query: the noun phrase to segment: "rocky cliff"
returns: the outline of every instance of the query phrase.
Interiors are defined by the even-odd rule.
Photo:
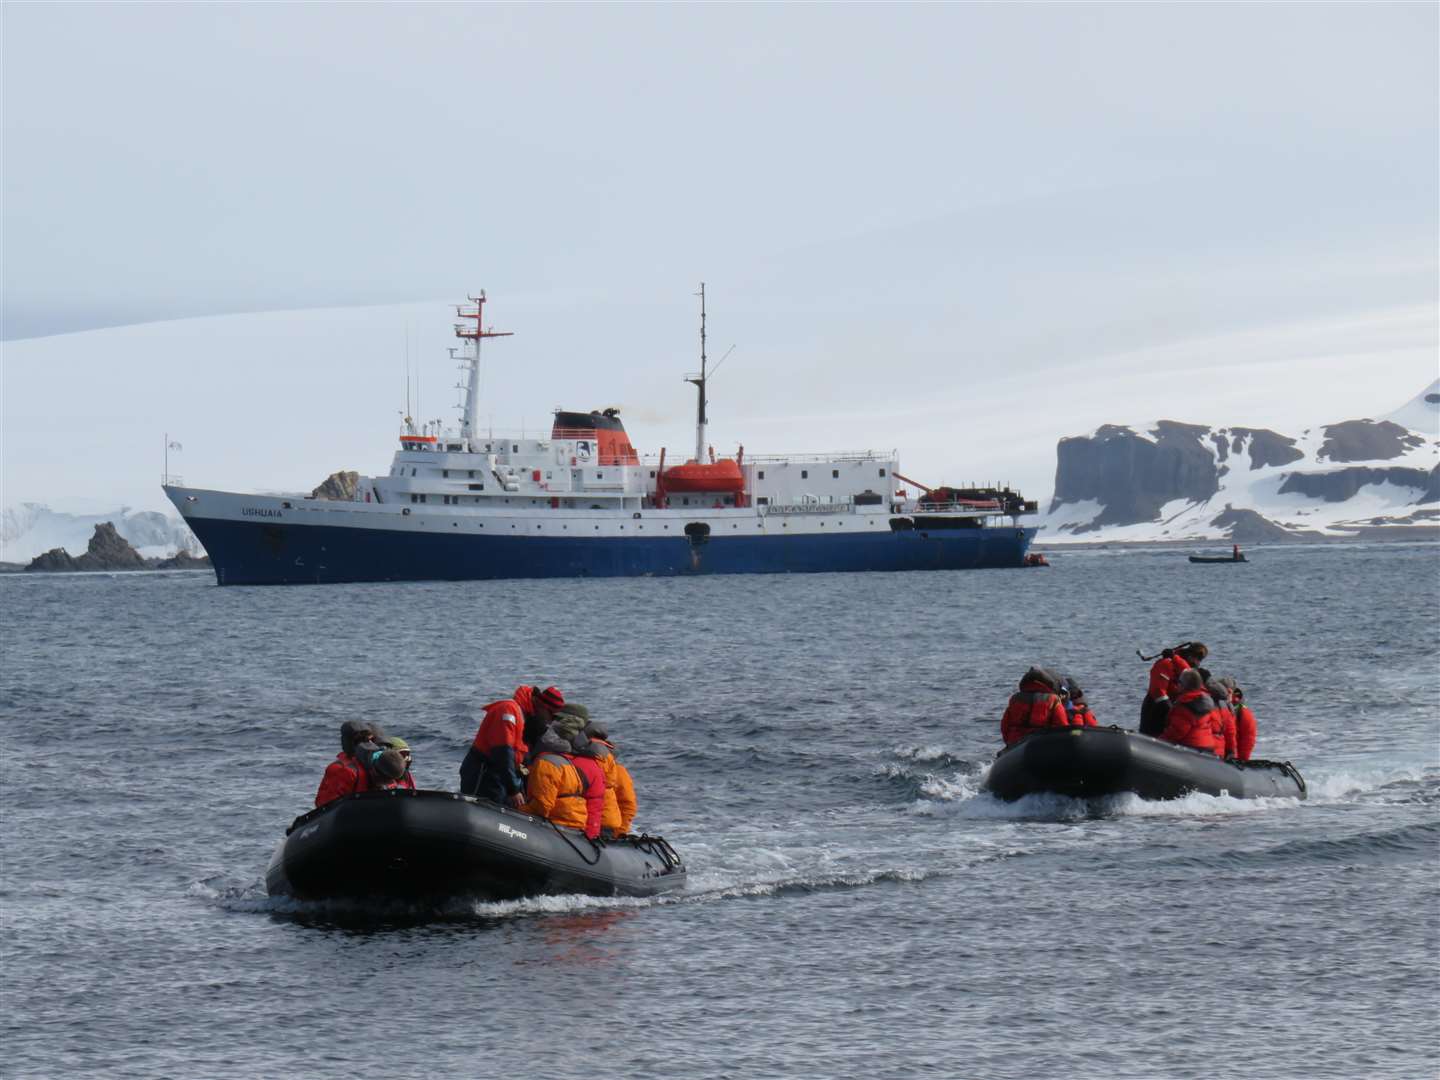
[[[71,555],[63,548],[54,548],[35,557],[25,569],[33,571],[61,572],[72,571],[123,571],[157,569],[208,569],[212,566],[208,557],[196,557],[182,550],[172,557],[164,559],[145,559],[118,532],[113,523],[105,522],[96,526],[85,553],[77,557]]]
[[[1058,446],[1054,496],[1042,521],[1042,539],[1142,540],[1221,539],[1239,542],[1318,536],[1373,535],[1378,527],[1440,526],[1440,384],[1439,380],[1389,417],[1356,419],[1321,425],[1293,436],[1262,428],[1202,425],[1163,420],[1136,428],[1109,424],[1087,435],[1062,439]]]
[[[310,498],[340,501],[350,501],[354,498],[359,482],[359,474],[355,471],[338,471],[333,473],[320,485],[312,491]]]

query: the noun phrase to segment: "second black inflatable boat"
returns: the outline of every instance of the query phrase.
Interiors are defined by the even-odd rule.
[[[1039,731],[1000,751],[984,783],[985,788],[1008,802],[1033,793],[1053,793],[1082,799],[1130,792],[1146,799],[1174,799],[1193,792],[1242,798],[1269,796],[1305,798],[1306,786],[1301,774],[1288,762],[1260,761],[1237,762],[1116,727],[1069,727]]]
[[[591,842],[580,832],[485,801],[441,791],[381,791],[349,796],[297,818],[272,858],[267,873],[268,895],[313,900],[344,898],[431,899],[455,896],[507,899],[554,893],[573,893],[606,896],[650,896],[683,886],[686,868],[669,844],[660,837],[641,836]]]

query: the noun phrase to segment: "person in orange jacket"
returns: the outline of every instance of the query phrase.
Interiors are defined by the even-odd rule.
[[[1031,667],[1020,680],[1018,692],[1012,695],[1001,720],[1002,739],[1007,746],[1016,743],[1034,731],[1049,727],[1063,727],[1072,725],[1058,692],[1059,678],[1043,668]]]
[[[460,768],[461,793],[519,807],[525,801],[523,769],[529,750],[525,730],[533,724],[548,725],[555,710],[564,705],[564,694],[554,685],[541,690],[534,687],[520,686],[512,697],[486,705],[481,723]]]
[[[611,835],[622,836],[628,834],[638,807],[632,776],[624,764],[619,761],[615,744],[610,741],[607,726],[590,720],[582,731],[589,741],[583,752],[597,760],[605,776],[606,785],[602,818],[602,829]]]
[[[345,721],[341,727],[341,751],[326,769],[314,800],[317,808],[348,795],[370,790],[370,774],[362,760],[369,752],[379,749],[376,739],[383,736],[377,726],[361,721]]]
[[[1142,703],[1139,731],[1143,734],[1158,736],[1165,729],[1166,715],[1172,703],[1178,678],[1185,671],[1197,667],[1208,655],[1208,648],[1200,642],[1185,642],[1171,649],[1165,649],[1151,668],[1146,696]]]
[[[1196,670],[1183,671],[1176,683],[1176,695],[1168,712],[1166,725],[1159,738],[1181,745],[1223,756],[1225,747],[1223,717],[1214,701],[1205,690],[1203,676]]]
[[[1230,690],[1225,677],[1207,679],[1204,687],[1211,697],[1221,715],[1222,727],[1223,756],[1229,760],[1237,757],[1237,730],[1236,719],[1230,696]]]
[[[1236,685],[1234,680],[1227,677],[1226,681],[1230,689],[1232,707],[1234,711],[1236,727],[1236,758],[1241,761],[1250,761],[1257,737],[1257,726],[1255,716],[1249,707],[1245,704],[1244,691]]]
[[[1098,726],[1098,720],[1086,701],[1083,690],[1071,677],[1067,676],[1061,680],[1060,695],[1071,726]]]
[[[602,820],[602,834],[608,837],[627,833],[637,810],[633,781],[627,769],[618,761],[613,744],[608,741],[608,731],[604,726],[591,720],[588,708],[580,703],[568,702],[556,713],[551,730],[571,744],[577,754],[592,758],[600,764],[606,782]]]
[[[600,836],[604,804],[605,784],[604,774],[597,760],[575,754],[573,745],[552,730],[546,730],[540,737],[527,780],[526,789],[528,798],[520,808],[526,813],[545,818],[555,824],[584,830],[586,837],[593,840]]]

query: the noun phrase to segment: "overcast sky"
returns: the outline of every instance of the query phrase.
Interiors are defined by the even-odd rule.
[[[1396,407],[1435,377],[1439,139],[1436,5],[544,5],[12,4],[3,5],[4,339],[236,312],[446,300],[485,286],[556,353],[521,353],[519,362],[680,372],[692,358],[695,283],[710,281],[730,378],[773,377],[753,415],[787,417],[877,404],[889,429],[860,444],[905,446],[906,407],[936,410],[961,429],[1000,406],[971,395],[1003,374],[1045,418],[1015,418],[1029,439],[1073,432],[1087,417],[1064,416],[1066,394],[1104,374],[1120,420],[1170,414],[1208,422],[1205,400],[1237,398],[1251,362],[1290,367],[1297,388],[1324,373],[1336,418]],[[90,347],[68,353],[6,349],[5,423],[95,406],[124,414],[142,388]],[[183,377],[194,392],[173,425],[217,423],[238,374],[200,357]],[[45,379],[16,376],[15,364],[69,354],[65,401],[34,400]],[[7,449],[5,502],[41,486],[16,475]],[[524,408],[532,423],[553,405],[590,406],[552,393]]]

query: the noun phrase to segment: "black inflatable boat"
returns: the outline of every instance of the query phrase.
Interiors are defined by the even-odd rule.
[[[1038,731],[1001,751],[992,765],[983,786],[1007,802],[1040,791],[1081,798],[1097,797],[1129,792],[1147,799],[1172,799],[1194,792],[1243,798],[1269,796],[1305,798],[1307,788],[1301,775],[1290,763],[1255,760],[1244,762],[1226,761],[1214,755],[1116,727],[1070,727]]]
[[[442,791],[382,791],[349,796],[297,818],[272,858],[267,873],[267,893],[307,900],[345,898],[428,899],[467,895],[490,899],[511,899],[542,894],[573,893],[603,896],[650,896],[683,886],[686,868],[669,844],[660,837],[642,836],[591,842],[580,832],[489,802]]]
[[[1210,564],[1229,563],[1244,563],[1248,561],[1244,555],[1221,556],[1207,556],[1189,555],[1189,562],[1194,563]]]

